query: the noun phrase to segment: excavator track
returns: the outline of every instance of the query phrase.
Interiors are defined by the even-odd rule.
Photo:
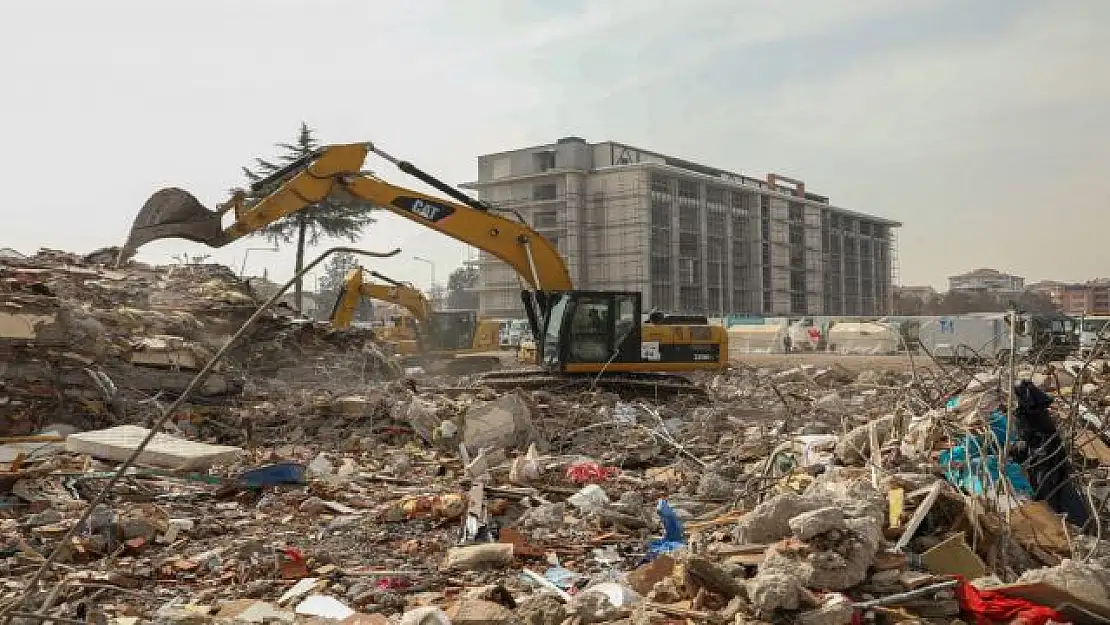
[[[669,398],[677,395],[706,396],[706,391],[681,375],[649,373],[625,373],[585,374],[552,373],[539,369],[518,369],[489,372],[476,377],[479,384],[500,390],[509,390],[518,388],[526,390],[575,391],[595,389],[613,392],[626,397],[648,397]]]

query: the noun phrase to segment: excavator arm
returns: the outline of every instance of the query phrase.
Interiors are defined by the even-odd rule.
[[[431,314],[431,308],[428,301],[419,290],[411,286],[391,280],[375,272],[370,272],[373,276],[386,280],[389,284],[379,284],[363,282],[363,267],[355,267],[347,276],[332,311],[331,322],[335,327],[344,328],[350,325],[361,298],[365,297],[402,306],[412,314],[420,324],[426,324]]]
[[[352,199],[369,203],[485,251],[512,266],[532,291],[561,291],[574,289],[566,265],[553,244],[526,224],[498,215],[489,207],[425,173],[406,161],[399,161],[368,142],[324,147],[251,186],[253,192],[277,188],[255,203],[249,203],[245,193],[234,194],[230,201],[215,211],[206,208],[191,194],[179,188],[162,189],[154,194],[142,208],[120,253],[120,260],[128,258],[142,245],[156,239],[175,237],[220,247],[313,204],[329,199],[339,202]],[[402,170],[452,197],[454,202],[391,184],[364,171],[362,167],[370,151],[391,162]],[[222,227],[223,213],[234,210],[235,219],[227,228]]]

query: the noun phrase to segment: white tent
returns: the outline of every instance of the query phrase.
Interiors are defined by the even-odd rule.
[[[735,325],[727,329],[729,359],[733,360],[744,354],[763,353],[783,353],[787,327],[780,325]]]
[[[898,353],[900,346],[899,335],[895,329],[887,325],[873,322],[841,322],[833,325],[828,332],[828,351],[844,354],[856,354],[877,355]]]

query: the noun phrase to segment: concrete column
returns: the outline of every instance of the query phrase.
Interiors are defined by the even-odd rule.
[[[668,182],[671,200],[669,208],[671,227],[671,249],[672,295],[668,310],[674,312],[679,312],[680,272],[679,268],[680,232],[677,192],[678,180],[671,178]]]
[[[705,311],[710,314],[717,303],[709,301],[708,286],[710,279],[708,272],[708,251],[707,224],[708,218],[707,195],[707,184],[699,183],[698,213],[699,219],[699,256],[701,297]]]
[[[637,187],[643,192],[637,192],[637,202],[639,206],[638,210],[637,227],[644,242],[640,254],[642,265],[646,270],[641,276],[646,276],[640,283],[638,289],[643,295],[642,302],[643,310],[649,310],[656,304],[653,300],[653,290],[651,270],[651,208],[650,173],[642,169]]]
[[[725,197],[726,211],[723,256],[724,269],[722,278],[725,282],[724,291],[724,306],[726,316],[735,311],[736,305],[733,301],[733,275],[734,271],[733,262],[733,237],[732,190]]]

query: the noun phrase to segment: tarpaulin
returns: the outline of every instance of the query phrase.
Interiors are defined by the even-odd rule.
[[[1017,619],[1024,625],[1043,625],[1050,620],[1061,623],[1068,621],[1054,609],[1034,603],[1024,599],[1011,597],[996,591],[977,588],[961,578],[955,590],[962,612],[966,615],[974,616],[976,625],[991,625],[995,623],[1008,623]]]
[[[991,489],[993,485],[1000,481],[999,461],[997,456],[990,447],[985,448],[980,437],[973,435],[966,435],[960,444],[950,449],[942,451],[938,456],[938,461],[948,481],[966,492],[976,495],[983,495]],[[1021,466],[1012,461],[1006,463],[1005,473],[1015,493],[1032,498],[1033,489]],[[984,471],[988,478],[988,484],[983,483]]]

